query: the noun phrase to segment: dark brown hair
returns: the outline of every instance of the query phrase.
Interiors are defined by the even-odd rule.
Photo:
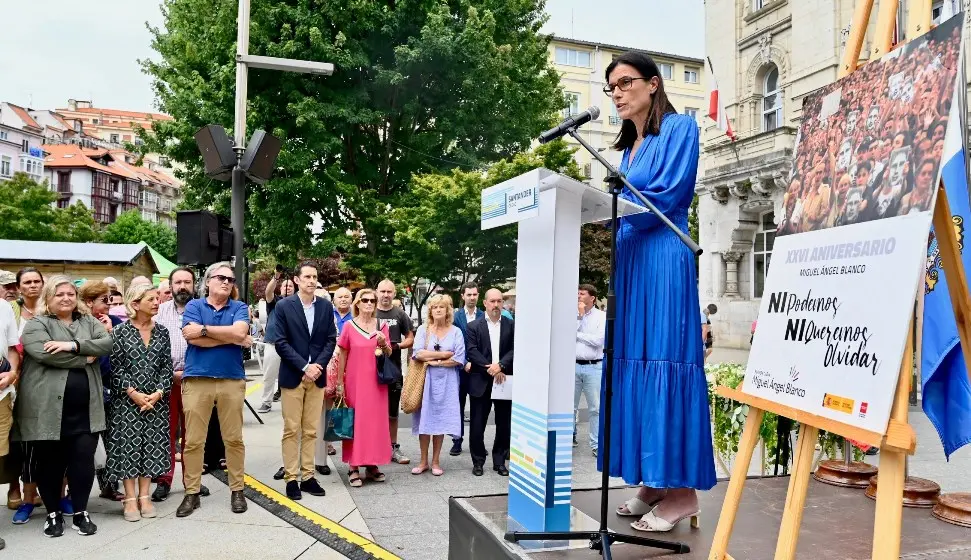
[[[652,96],[652,106],[644,130],[639,132],[634,122],[628,119],[624,120],[621,126],[621,130],[613,146],[615,150],[621,151],[633,146],[638,136],[656,135],[660,133],[661,122],[666,114],[677,112],[667,97],[665,92],[663,78],[656,63],[649,55],[633,51],[629,51],[614,59],[606,69],[605,80],[609,82],[609,77],[612,71],[620,64],[626,64],[636,69],[647,81],[657,76],[658,82],[658,88]]]
[[[586,291],[589,296],[596,298],[598,295],[598,291],[596,287],[590,284],[581,284],[578,289],[578,291]]]

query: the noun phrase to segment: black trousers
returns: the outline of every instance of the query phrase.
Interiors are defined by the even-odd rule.
[[[487,457],[484,436],[486,426],[491,409],[495,407],[495,417],[496,433],[492,451],[492,457],[493,467],[502,466],[508,457],[510,444],[511,400],[492,400],[491,396],[475,397],[470,395],[470,423],[469,444],[470,452],[474,465],[483,466]]]
[[[95,478],[94,457],[99,434],[86,433],[77,435],[63,436],[59,441],[32,441],[37,457],[37,481],[39,493],[48,512],[61,512],[60,504],[62,483],[66,473],[74,511],[79,512],[87,510],[88,500]]]
[[[460,376],[459,396],[460,408],[460,436],[452,438],[453,443],[461,445],[464,440],[464,421],[465,407],[468,395],[467,376],[464,372]]]

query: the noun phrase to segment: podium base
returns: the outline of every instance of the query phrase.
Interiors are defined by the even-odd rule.
[[[907,477],[905,480],[903,502],[903,507],[920,508],[932,508],[938,503],[941,487],[936,483],[927,479],[916,477]],[[865,493],[868,498],[876,499],[876,495],[878,486],[878,476],[875,476],[870,479],[869,484]]]
[[[868,488],[870,480],[878,471],[877,467],[863,462],[852,462],[848,464],[843,460],[827,460],[820,463],[813,476],[817,481],[827,484],[851,488]]]
[[[971,528],[971,493],[953,493],[940,496],[938,502],[933,508],[932,513],[935,517],[950,524]]]

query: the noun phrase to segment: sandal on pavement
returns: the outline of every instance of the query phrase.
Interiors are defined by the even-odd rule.
[[[154,518],[158,515],[155,509],[150,500],[150,496],[138,496],[139,503],[140,515],[144,518]],[[147,508],[143,506],[141,500],[147,500],[148,507]]]
[[[387,476],[379,470],[376,466],[372,466],[367,468],[366,472],[368,477],[375,482],[385,482]]]
[[[363,486],[363,481],[360,476],[359,469],[354,469],[349,471],[349,485],[356,488]]]
[[[439,467],[434,467],[433,466],[432,471],[433,476],[441,476],[443,475],[445,471]]]
[[[643,532],[667,532],[673,529],[675,525],[684,519],[690,517],[690,522],[691,528],[696,529],[700,527],[699,518],[700,511],[683,515],[679,518],[671,522],[657,516],[651,511],[643,516],[637,521],[630,524],[633,529]]]
[[[422,467],[423,466],[416,466],[418,467],[414,467],[411,471],[411,474],[416,475],[420,475],[429,470],[430,469],[426,466]]]
[[[653,506],[643,501],[636,496],[635,496],[628,500],[621,506],[616,509],[616,515],[624,517],[635,517],[642,516],[650,512],[653,508]],[[625,513],[622,508],[626,507],[627,511]]]
[[[137,508],[133,511],[128,511],[126,510],[123,512],[125,520],[131,522],[136,522],[141,520],[141,515]],[[125,504],[129,502],[134,502],[138,499],[134,498],[126,498],[122,500],[122,504]]]

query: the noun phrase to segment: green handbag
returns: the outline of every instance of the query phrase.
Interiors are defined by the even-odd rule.
[[[344,396],[340,395],[334,406],[326,411],[326,428],[323,439],[326,441],[331,441],[352,440],[354,435],[354,409],[347,406]]]

